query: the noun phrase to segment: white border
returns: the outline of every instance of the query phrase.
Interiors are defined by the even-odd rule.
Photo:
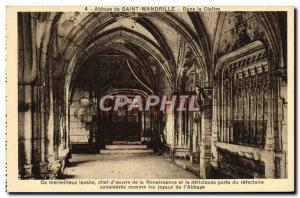
[[[0,3],[0,139],[2,140],[2,144],[0,144],[0,148],[1,152],[0,157],[1,162],[0,169],[0,180],[1,196],[6,197],[9,195],[5,192],[5,123],[5,114],[6,110],[5,105],[5,97],[6,93],[5,86],[5,65],[6,67],[5,58],[5,17],[6,13],[5,10],[5,6],[10,5],[51,5],[55,6],[72,5],[138,5],[201,5],[229,6],[231,5],[238,6],[291,6],[300,7],[300,0],[250,0],[252,1],[216,0],[213,1],[209,0],[191,0],[187,1],[173,0],[156,1],[157,4],[152,0],[100,0],[102,1],[96,0],[63,0],[31,0],[27,1],[17,0],[1,0]],[[295,57],[300,57],[300,52],[296,51]],[[299,93],[299,85],[296,81],[297,85],[297,93]],[[296,146],[299,141],[299,135],[297,135]],[[297,123],[300,123],[300,118],[297,116]],[[297,26],[295,27],[299,27],[299,22],[300,21],[296,20]],[[299,69],[297,69],[297,76],[300,74]],[[298,34],[294,36],[299,36],[299,31],[296,30]],[[265,196],[274,196],[272,195],[262,195]],[[297,48],[298,46],[298,42],[295,46]],[[295,129],[295,133],[299,130]],[[62,195],[54,195],[59,197]],[[208,195],[200,195],[203,196],[210,196]],[[299,179],[298,175],[295,177]],[[248,195],[244,196],[248,198]],[[297,112],[299,110],[297,107]],[[159,195],[155,195],[156,197]],[[298,155],[298,149],[297,152]]]

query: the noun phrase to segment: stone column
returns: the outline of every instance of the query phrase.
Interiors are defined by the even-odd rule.
[[[139,111],[140,126],[141,128],[141,142],[145,141],[144,140],[144,135],[145,123],[144,125],[145,120],[144,111]]]
[[[44,120],[43,99],[43,86],[39,84],[35,85],[32,85],[32,139],[32,145],[33,154],[32,158],[33,162],[34,169],[33,167],[34,174],[38,177],[42,174],[46,173],[47,171],[46,169],[47,165],[45,157],[45,143],[46,145],[45,136]]]
[[[33,13],[21,13],[18,22],[19,35],[18,50],[19,55],[18,68],[19,95],[18,98],[19,102],[18,113],[19,111],[18,118],[19,123],[18,124],[19,144],[19,169],[21,173],[22,177],[27,178],[32,177],[33,171],[33,150],[32,152],[33,144],[33,134],[35,123],[37,121],[32,119],[37,117],[33,112],[33,90],[32,85],[34,80],[36,80],[37,73],[36,40],[35,41],[36,35],[35,36],[36,28],[36,21]]]
[[[57,152],[55,149],[54,140],[55,136],[54,138],[55,132],[54,134],[55,128],[55,116],[54,105],[55,105],[54,101],[53,92],[52,88],[50,88],[49,93],[48,119],[47,130],[47,162],[48,160],[47,175],[44,177],[52,178],[56,178],[61,168],[61,164],[59,160],[57,160]],[[48,86],[52,87],[51,84]]]
[[[173,161],[175,158],[175,148],[177,144],[177,138],[176,133],[178,129],[177,130],[178,122],[178,118],[176,114],[175,109],[172,113],[173,126],[173,130],[171,132],[173,136],[171,147],[171,154],[170,154]]]
[[[40,159],[39,172],[40,176],[41,174],[45,174],[47,171],[46,153],[46,143],[45,126],[45,118],[44,101],[43,99],[44,95],[44,87],[41,87],[40,85],[40,90],[39,94],[41,98],[40,99],[40,109],[41,107],[40,114],[40,129],[41,127],[40,136],[40,141],[41,147],[40,152]]]
[[[148,135],[149,125],[148,121],[149,119],[148,113],[145,111],[143,111],[144,119],[144,124],[143,122],[144,126],[144,142],[147,142]]]
[[[195,134],[193,122],[194,118],[193,120],[194,116],[193,118],[193,112],[190,112],[189,115],[189,123],[188,121],[189,127],[189,136],[190,134],[189,138],[190,154],[190,162],[193,163],[194,161],[194,143],[195,137],[194,139]]]
[[[174,132],[174,128],[173,113],[168,111],[166,113],[166,123],[167,139],[167,143],[170,144],[173,149],[175,143],[174,140],[175,133]]]
[[[196,122],[197,120],[196,121],[197,117],[197,113],[195,112],[193,112],[192,121],[191,119],[192,124],[192,128],[193,138],[192,149],[193,151],[197,151],[197,144],[198,138],[197,140],[198,131],[197,126],[198,128],[198,123]]]
[[[177,115],[178,129],[177,129],[178,131],[178,146],[181,146],[182,144],[182,112],[178,111],[178,115],[177,113],[178,117]]]
[[[218,140],[218,131],[219,127],[218,120],[219,113],[218,108],[219,108],[218,101],[218,95],[219,87],[217,84],[213,89],[213,105],[212,109],[213,113],[212,120],[212,127],[211,146],[211,154],[212,152],[211,159],[211,164],[214,169],[218,169],[218,153],[215,144]]]
[[[267,124],[266,139],[265,150],[269,150],[270,151],[275,149],[275,142],[274,131],[273,114],[273,103],[274,103],[273,99],[269,99],[271,100],[268,100],[268,113]],[[270,97],[272,97],[271,95]]]
[[[202,140],[200,143],[200,177],[203,178],[210,178],[211,156],[211,147],[212,127],[212,98],[211,100],[212,94],[212,89],[210,88],[206,88],[202,90],[202,112],[201,119],[202,125],[201,123],[202,131]]]
[[[66,144],[66,148],[69,149],[70,149],[70,100],[69,102],[68,98],[65,99],[67,100],[66,107],[66,142],[65,140]]]
[[[31,85],[19,85],[19,90],[24,97],[24,101],[21,101],[21,107],[19,104],[19,133],[23,132],[24,133],[19,135],[21,135],[21,142],[23,139],[23,152],[22,150],[18,151],[24,153],[24,164],[21,164],[22,167],[23,177],[26,178],[32,177],[32,90]],[[24,122],[21,122],[21,118],[22,120]]]
[[[267,118],[267,125],[266,138],[265,149],[267,153],[265,156],[264,160],[265,166],[265,178],[275,178],[275,149],[276,147],[275,142],[276,144],[275,137],[275,133],[274,128],[276,125],[277,120],[275,111],[276,111],[278,99],[277,99],[275,91],[277,89],[272,89],[270,84],[268,95],[269,99],[268,101]],[[274,85],[275,87],[275,83],[271,83]]]
[[[280,169],[280,178],[287,178],[287,174],[288,160],[286,159],[287,155],[288,148],[287,135],[288,137],[287,128],[287,82],[282,78],[280,79],[279,88],[279,96],[280,100],[278,102],[278,111],[279,131],[279,143],[282,154]]]
[[[268,152],[264,155],[264,159],[263,159],[265,166],[265,178],[270,179],[275,178],[275,155],[274,151],[266,151]]]

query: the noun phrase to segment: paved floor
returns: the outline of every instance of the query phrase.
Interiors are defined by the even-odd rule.
[[[164,157],[153,154],[146,154],[73,154],[69,166],[65,170],[64,174],[64,178],[77,179],[184,179],[188,178],[193,179],[198,178],[197,176],[175,165]]]

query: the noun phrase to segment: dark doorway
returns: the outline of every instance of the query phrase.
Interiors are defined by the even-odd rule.
[[[140,127],[141,125],[139,117],[139,113],[134,111],[128,111],[124,109],[121,109],[117,111],[114,111],[112,118],[112,141],[120,141],[131,142],[140,141],[141,139],[141,129]]]

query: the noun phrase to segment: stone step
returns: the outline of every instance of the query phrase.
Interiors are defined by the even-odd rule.
[[[115,145],[141,145],[141,141],[113,141],[112,144]]]
[[[100,154],[126,154],[124,153],[129,154],[133,154],[148,153],[152,153],[152,150],[148,149],[103,149],[105,150],[100,150]]]
[[[138,145],[106,145],[105,148],[107,150],[125,150],[140,149],[147,149],[147,146],[145,145],[141,145],[142,144]]]

